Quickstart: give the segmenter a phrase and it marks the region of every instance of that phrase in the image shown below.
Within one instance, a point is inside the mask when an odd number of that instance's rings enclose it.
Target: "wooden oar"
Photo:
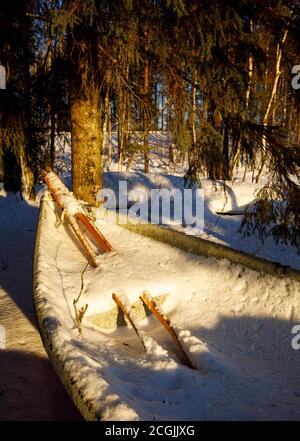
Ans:
[[[113,299],[116,303],[118,307],[122,310],[124,314],[127,318],[137,335],[140,339],[146,352],[147,352],[147,348],[144,340],[144,336],[140,329],[135,323],[135,321],[131,313],[131,310],[125,305],[121,299],[117,294],[113,293],[112,296]]]
[[[96,259],[97,257],[90,245],[90,244],[81,231],[76,221],[75,217],[66,212],[64,215],[65,218],[68,222],[73,232],[78,239],[82,245],[85,251],[86,256],[88,260],[92,267],[96,268],[97,264]]]
[[[98,245],[106,252],[111,252],[116,253],[116,252],[112,246],[96,226],[92,222],[83,212],[78,212],[77,214],[76,212],[76,217],[86,228],[92,236]]]
[[[93,251],[88,241],[80,230],[76,223],[76,219],[80,221],[84,225],[100,248],[106,252],[116,252],[104,236],[84,212],[78,204],[78,207],[73,214],[68,212],[65,202],[65,198],[67,197],[69,201],[73,199],[75,204],[77,203],[76,199],[56,174],[52,171],[43,171],[42,173],[45,181],[55,201],[59,206],[60,208],[64,210],[66,220],[70,223],[72,230],[84,247],[88,256],[89,260],[93,265],[94,267],[97,266],[95,260],[96,256]]]
[[[190,369],[195,369],[192,363],[188,357],[181,344],[170,320],[158,305],[151,295],[147,292],[143,292],[143,293],[140,297],[141,299],[148,308],[151,311],[164,327],[170,335],[177,346],[180,352],[182,360]]]

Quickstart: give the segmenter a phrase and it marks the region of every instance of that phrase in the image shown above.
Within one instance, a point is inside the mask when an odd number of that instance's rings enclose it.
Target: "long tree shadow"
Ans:
[[[38,208],[28,204],[24,201],[20,201],[18,196],[12,194],[0,201],[0,286],[10,297],[32,324],[36,325],[33,313],[32,286],[33,256],[36,229],[38,214]]]
[[[27,421],[48,420],[52,421],[59,420],[82,420],[81,416],[71,401],[69,397],[56,376],[48,360],[28,352],[8,350],[0,350],[0,421]]]
[[[18,420],[45,419],[51,420],[62,419],[82,419],[55,374],[48,359],[40,357],[31,353],[9,350],[0,350],[0,419]],[[38,217],[38,207],[28,204],[20,199],[18,195],[9,194],[6,198],[0,198],[0,288],[3,301],[0,296],[0,308],[6,305],[10,298],[30,323],[37,328],[34,311],[32,289],[33,258],[36,228]],[[8,328],[8,338],[24,338],[23,334],[14,336]],[[11,323],[11,329],[13,329],[14,317],[6,317]],[[2,308],[1,312],[3,316],[8,313]],[[10,346],[14,344],[12,339]]]

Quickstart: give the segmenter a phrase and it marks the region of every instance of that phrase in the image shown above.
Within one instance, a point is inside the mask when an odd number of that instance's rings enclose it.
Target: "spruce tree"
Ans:
[[[0,126],[0,155],[2,159],[4,170],[4,184],[6,189],[14,191],[20,190],[25,197],[34,197],[34,182],[36,147],[32,139],[31,96],[31,76],[30,69],[34,55],[34,47],[32,25],[32,15],[35,5],[34,1],[25,2],[17,0],[8,1],[4,0],[0,7],[0,60],[7,73],[7,82],[6,89],[1,91],[1,104],[2,108]]]

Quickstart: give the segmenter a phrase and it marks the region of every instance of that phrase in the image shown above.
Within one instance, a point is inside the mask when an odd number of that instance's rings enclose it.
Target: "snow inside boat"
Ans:
[[[300,420],[300,383],[299,370],[300,352],[292,348],[292,327],[300,322],[300,285],[298,281],[253,270],[225,259],[209,258],[185,252],[181,249],[140,235],[109,222],[101,221],[99,228],[117,252],[97,254],[97,268],[87,265],[86,258],[66,223],[60,217],[62,213],[47,191],[42,199],[36,243],[34,271],[34,299],[38,323],[45,347],[59,377],[86,420]],[[144,306],[138,297],[144,292],[149,292],[175,324],[178,337],[194,369],[186,366],[174,342],[160,323]],[[136,311],[135,320],[144,337],[144,344],[121,314],[112,297],[113,292],[128,301]],[[79,296],[78,307],[83,313],[80,334],[73,303]]]

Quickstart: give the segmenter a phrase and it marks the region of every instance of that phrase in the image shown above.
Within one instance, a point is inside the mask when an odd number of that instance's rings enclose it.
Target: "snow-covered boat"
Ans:
[[[300,382],[298,373],[300,354],[296,349],[296,335],[292,334],[293,326],[300,322],[300,285],[297,279],[299,273],[280,268],[273,264],[244,255],[243,266],[232,262],[243,257],[243,253],[221,254],[222,260],[207,256],[218,255],[217,248],[210,249],[202,242],[175,232],[148,225],[126,226],[135,232],[103,220],[99,227],[116,252],[97,255],[97,267],[86,266],[86,258],[61,216],[58,206],[46,191],[42,200],[36,242],[34,270],[34,299],[38,323],[45,347],[57,373],[76,405],[87,420],[164,420],[300,419]],[[156,318],[147,312],[138,298],[144,292],[150,293],[176,325],[175,329],[181,345],[195,369],[186,366],[177,347]],[[135,322],[143,342],[123,318],[112,297],[114,293],[136,309]],[[247,268],[247,263],[258,269],[260,262],[264,272]],[[76,310],[82,313],[79,332]],[[143,237],[140,233],[154,237]]]

